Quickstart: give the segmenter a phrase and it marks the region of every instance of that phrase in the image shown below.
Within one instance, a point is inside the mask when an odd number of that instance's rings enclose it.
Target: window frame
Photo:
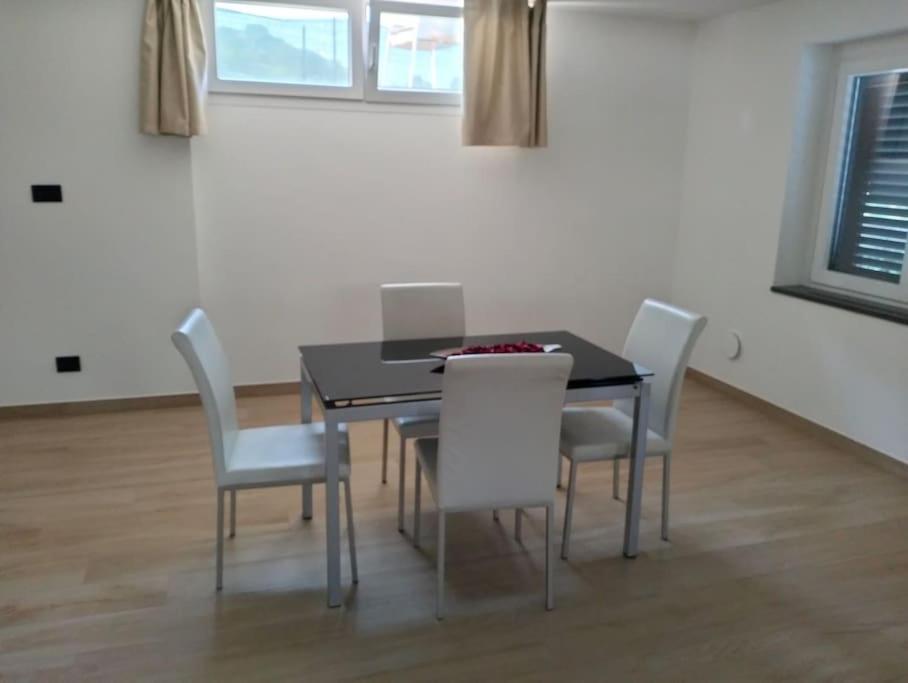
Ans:
[[[453,18],[463,18],[463,7],[458,5],[411,2],[401,2],[397,0],[370,0],[368,8],[367,25],[368,37],[366,55],[365,101],[379,103],[458,106],[462,103],[462,93],[445,93],[418,91],[379,89],[378,84],[379,56],[379,48],[382,13],[404,14]]]
[[[903,263],[900,282],[894,283],[829,269],[835,239],[836,221],[844,192],[840,192],[839,184],[852,148],[851,125],[855,102],[854,91],[858,77],[884,74],[908,70],[908,50],[888,51],[885,56],[857,57],[844,53],[842,57],[834,90],[834,105],[832,122],[829,132],[829,142],[823,186],[821,191],[810,272],[811,285],[868,299],[908,306],[908,256]]]
[[[217,43],[215,17],[216,0],[207,0],[205,15],[207,33],[211,38],[209,42],[208,77],[208,91],[214,93],[288,96],[325,99],[363,100],[363,39],[364,5],[363,0],[234,0],[248,4],[270,6],[323,8],[345,10],[349,15],[351,84],[347,86],[337,86],[272,83],[261,81],[244,81],[219,78],[217,70]]]

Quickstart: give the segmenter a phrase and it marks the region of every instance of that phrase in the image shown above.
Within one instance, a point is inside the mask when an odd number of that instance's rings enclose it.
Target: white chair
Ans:
[[[706,317],[649,298],[641,305],[626,339],[623,356],[653,372],[647,439],[647,456],[663,457],[662,520],[661,536],[668,541],[670,472],[672,446],[683,379],[694,344],[707,324]],[[613,496],[618,499],[620,459],[629,458],[633,424],[633,400],[624,400],[603,408],[588,407],[566,408],[563,413],[560,446],[560,453],[570,461],[569,478],[561,556],[566,560],[569,551],[571,524],[578,465],[584,462],[613,460]]]
[[[465,311],[462,285],[458,283],[403,283],[381,285],[383,338],[388,341],[427,338],[462,337],[465,333]],[[391,422],[398,433],[400,442],[399,468],[398,530],[404,532],[405,480],[406,442],[410,439],[438,436],[438,416],[427,416],[395,418]],[[387,482],[389,420],[385,419],[383,427],[382,484]]]
[[[216,589],[221,590],[223,570],[224,493],[230,491],[230,537],[235,537],[236,519],[236,491],[242,489],[297,485],[308,485],[325,482],[324,437],[323,424],[301,424],[238,430],[235,399],[227,358],[212,325],[204,312],[198,308],[193,310],[172,335],[173,342],[189,365],[201,397],[207,420],[217,491]],[[358,582],[350,483],[350,470],[347,432],[343,429],[340,435],[340,479],[344,482],[351,568],[353,583]]]
[[[421,493],[421,476],[424,472],[438,509],[437,576],[436,615],[440,620],[444,613],[445,524],[449,512],[511,508],[546,507],[546,609],[554,608],[552,552],[552,533],[557,459],[552,457],[558,444],[559,428],[567,383],[574,359],[568,354],[498,354],[448,358],[444,373],[439,438],[416,440],[417,458],[414,521],[414,545],[419,546]]]

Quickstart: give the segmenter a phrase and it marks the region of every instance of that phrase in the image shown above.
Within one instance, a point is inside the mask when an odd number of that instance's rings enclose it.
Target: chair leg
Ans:
[[[388,446],[389,430],[389,420],[385,419],[383,422],[383,439],[382,462],[382,475],[381,480],[383,485],[387,483]]]
[[[546,546],[545,553],[546,607],[547,611],[554,609],[554,577],[553,544],[554,508],[554,503],[550,503],[546,508],[546,527],[545,542]]]
[[[413,527],[413,547],[420,548],[421,495],[421,465],[417,456],[415,468],[414,514]]]
[[[669,505],[670,497],[671,457],[671,453],[666,453],[663,457],[662,503],[661,537],[665,541],[669,541],[669,514],[670,510]]]
[[[577,463],[575,460],[570,460],[568,489],[566,503],[561,554],[561,558],[565,560],[568,558],[574,498],[576,487]]]
[[[398,522],[398,531],[402,533],[405,531],[405,515],[404,511],[405,507],[405,493],[406,447],[406,440],[401,436],[400,440],[399,463]]]
[[[557,471],[556,488],[558,489],[562,489],[562,465],[563,465],[562,461],[563,459],[560,452],[557,457],[558,463],[557,467]]]
[[[438,510],[438,517],[437,565],[436,609],[436,618],[441,621],[444,617],[444,612],[445,592],[444,588],[445,572],[446,523],[446,513],[442,510]]]
[[[216,591],[222,590],[223,565],[224,520],[224,491],[218,488],[217,495],[217,525],[216,558]]]
[[[613,469],[612,492],[613,498],[616,500],[620,500],[620,491],[619,493],[620,486],[620,460],[616,458],[613,461]]]
[[[302,520],[311,520],[313,517],[313,490],[311,484],[302,484]]]
[[[515,539],[518,543],[522,543],[522,512],[523,512],[521,508],[515,508],[515,524],[514,529]]]
[[[350,480],[349,478],[344,481],[347,524],[348,528],[348,537],[352,582],[358,585],[358,570],[355,540],[355,535],[351,488]]]
[[[230,532],[229,534],[230,538],[234,538],[236,534],[236,490],[230,490]]]

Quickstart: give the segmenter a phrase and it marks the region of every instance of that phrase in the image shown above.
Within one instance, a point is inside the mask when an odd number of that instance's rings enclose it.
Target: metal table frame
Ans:
[[[327,580],[328,607],[337,607],[342,604],[338,429],[340,424],[412,416],[439,414],[441,403],[440,394],[424,395],[389,400],[377,399],[366,402],[325,402],[316,390],[301,351],[300,358],[301,380],[300,387],[301,423],[312,423],[312,399],[318,400],[325,422],[326,468],[325,505]],[[622,399],[634,399],[634,426],[628,483],[623,554],[629,558],[637,557],[638,543],[650,397],[650,378],[643,378],[629,384],[567,389],[565,404]],[[304,517],[312,518],[312,485],[307,485],[302,488]]]

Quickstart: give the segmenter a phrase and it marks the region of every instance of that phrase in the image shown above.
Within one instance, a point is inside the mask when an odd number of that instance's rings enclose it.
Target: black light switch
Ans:
[[[81,372],[81,363],[80,356],[62,356],[55,359],[57,372],[60,373]]]
[[[63,201],[62,196],[62,189],[61,185],[32,185],[31,188],[33,202],[37,203],[54,202],[58,203]]]

